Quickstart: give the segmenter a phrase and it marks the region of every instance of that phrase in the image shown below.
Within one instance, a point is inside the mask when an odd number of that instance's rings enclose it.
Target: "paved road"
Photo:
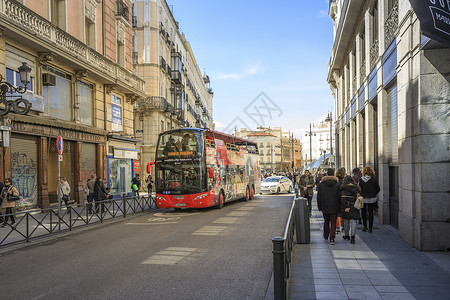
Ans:
[[[177,212],[170,210],[154,214],[147,213],[133,219],[97,228],[90,231],[76,233],[49,243],[11,252],[0,257],[2,299],[116,299],[264,299],[272,273],[271,238],[282,233],[292,201],[293,195],[264,195],[248,202],[235,202],[225,205],[224,209],[188,210]]]

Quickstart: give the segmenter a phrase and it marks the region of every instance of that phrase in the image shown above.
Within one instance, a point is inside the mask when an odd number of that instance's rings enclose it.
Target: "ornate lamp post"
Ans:
[[[20,76],[20,80],[23,86],[17,87],[14,86],[10,83],[6,82],[0,73],[0,101],[4,106],[4,108],[0,108],[0,116],[7,115],[12,109],[15,113],[19,114],[24,115],[28,113],[31,107],[31,103],[24,99],[16,95],[6,96],[7,93],[13,94],[16,93],[24,94],[27,90],[27,86],[30,81],[31,68],[27,65],[24,61],[18,69]],[[7,100],[7,98],[13,98],[13,97],[17,99]],[[23,103],[23,107],[19,105]]]
[[[309,136],[310,138],[310,161],[312,161],[312,136],[316,136],[316,133],[312,131],[312,126],[310,122],[310,127],[309,131],[306,132],[305,136]]]
[[[329,112],[327,118],[326,116],[325,122],[330,122],[330,155],[329,162],[331,168],[331,157],[333,156],[332,137],[332,114],[333,113]]]

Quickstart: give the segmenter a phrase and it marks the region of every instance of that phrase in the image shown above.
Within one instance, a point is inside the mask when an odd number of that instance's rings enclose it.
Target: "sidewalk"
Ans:
[[[402,241],[398,236],[396,230],[388,226],[378,226],[375,222],[373,233],[362,232],[362,226],[358,224],[356,239],[356,244],[353,245],[343,239],[340,232],[336,237],[336,245],[332,245],[322,237],[323,219],[316,206],[311,219],[311,244],[294,244],[294,250],[290,281],[289,299],[434,299],[450,299],[450,252],[419,252]],[[317,204],[314,197],[313,205]]]

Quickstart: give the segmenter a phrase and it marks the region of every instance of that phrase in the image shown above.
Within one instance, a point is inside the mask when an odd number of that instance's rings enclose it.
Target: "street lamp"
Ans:
[[[5,81],[2,75],[0,73],[0,101],[4,106],[4,108],[0,108],[0,115],[6,115],[10,112],[12,108],[15,113],[19,114],[24,115],[28,113],[31,107],[31,103],[28,101],[16,95],[6,96],[7,93],[13,94],[16,93],[24,94],[27,90],[27,86],[30,81],[31,68],[24,61],[18,69],[22,86],[16,87],[10,83]],[[16,99],[7,100],[7,98],[11,98],[13,97]],[[19,105],[23,103],[23,107]]]
[[[312,136],[316,136],[316,133],[312,131],[312,126],[310,122],[310,127],[309,131],[306,132],[305,136],[309,136],[310,138],[310,159],[312,162]]]
[[[332,138],[332,114],[333,113],[329,112],[325,120],[325,122],[330,122],[330,155],[329,162],[331,168],[331,158],[333,155]]]

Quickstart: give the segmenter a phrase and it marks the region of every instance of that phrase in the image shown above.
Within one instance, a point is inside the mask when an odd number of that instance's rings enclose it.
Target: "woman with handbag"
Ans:
[[[354,179],[350,176],[345,176],[343,179],[342,184],[340,188],[341,198],[341,207],[342,217],[344,220],[344,234],[343,238],[346,240],[350,240],[351,244],[355,244],[356,226],[357,221],[360,217],[359,213],[359,209],[355,208],[355,203],[360,190],[359,186],[355,184]],[[348,234],[350,230],[350,235]],[[351,234],[351,239],[349,238]]]
[[[6,180],[5,178],[4,186],[1,192],[1,197],[2,199],[1,208],[6,210],[5,211],[4,221],[1,227],[5,227],[7,224],[9,218],[9,214],[10,214],[11,220],[11,225],[15,224],[15,219],[13,213],[13,208],[15,208],[16,204],[16,202],[19,198],[19,193],[17,189],[12,185],[12,180],[11,178],[7,178]]]

